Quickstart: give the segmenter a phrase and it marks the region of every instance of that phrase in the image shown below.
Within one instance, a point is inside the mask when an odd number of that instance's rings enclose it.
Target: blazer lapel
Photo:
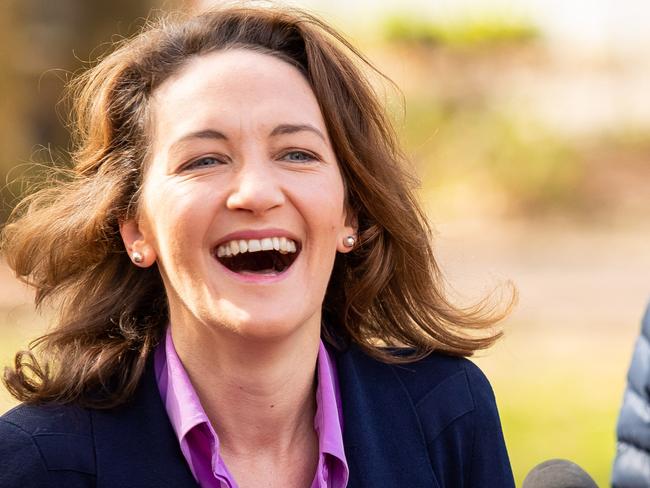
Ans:
[[[354,346],[342,353],[336,353],[343,414],[345,451],[350,473],[349,488],[368,487],[391,488],[395,487],[424,488],[440,487],[432,470],[420,424],[410,397],[391,366],[371,359]]]
[[[103,410],[92,410],[93,432],[95,439],[98,488],[124,488],[128,487],[149,488],[181,488],[198,486],[180,450],[178,441],[170,423],[159,393],[154,374],[153,361],[150,361],[133,400],[117,409]]]

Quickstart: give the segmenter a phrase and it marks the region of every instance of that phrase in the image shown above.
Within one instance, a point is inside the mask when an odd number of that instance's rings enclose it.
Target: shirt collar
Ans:
[[[172,425],[179,440],[182,441],[189,431],[194,427],[204,422],[209,424],[209,420],[201,404],[197,394],[175,349],[169,326],[164,339],[156,349],[154,358],[156,378],[160,393]]]

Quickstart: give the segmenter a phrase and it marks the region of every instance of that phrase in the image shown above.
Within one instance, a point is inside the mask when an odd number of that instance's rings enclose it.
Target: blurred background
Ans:
[[[496,347],[476,359],[493,383],[518,486],[532,466],[548,458],[565,457],[581,465],[603,486],[607,487],[615,448],[615,422],[625,383],[625,375],[645,305],[650,296],[650,160],[650,4],[642,0],[588,0],[380,1],[295,1],[335,24],[402,90],[376,80],[421,180],[421,195],[436,232],[435,248],[459,301],[468,303],[511,279],[520,291],[520,304],[505,324],[506,336]],[[58,102],[67,79],[109,50],[112,42],[135,33],[145,21],[163,10],[197,8],[210,2],[139,0],[5,0],[0,19],[0,178],[2,182],[1,222],[6,218],[34,172],[34,165],[67,164],[66,109]],[[33,313],[30,294],[0,261],[0,364],[11,364],[13,353],[46,328],[49,317]],[[15,403],[4,390],[0,394],[0,413]]]

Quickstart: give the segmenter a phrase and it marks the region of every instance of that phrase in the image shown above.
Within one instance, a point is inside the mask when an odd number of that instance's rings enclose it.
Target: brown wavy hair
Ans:
[[[13,368],[5,367],[4,382],[15,398],[28,403],[51,401],[106,408],[125,402],[136,388],[152,350],[159,341],[169,318],[165,293],[157,267],[144,269],[132,266],[120,238],[119,223],[135,215],[147,157],[149,101],[158,86],[196,56],[218,50],[244,47],[277,56],[298,68],[308,80],[319,103],[345,183],[347,204],[358,217],[359,241],[353,252],[337,256],[323,306],[323,337],[338,348],[353,343],[380,360],[391,362],[416,360],[435,350],[464,357],[493,344],[502,334],[494,325],[507,314],[515,295],[503,308],[489,298],[470,308],[457,308],[447,297],[431,245],[431,230],[414,194],[414,180],[406,170],[406,160],[389,119],[366,76],[367,69],[380,73],[340,34],[318,18],[298,9],[236,6],[180,18],[166,18],[146,27],[72,82],[69,94],[73,104],[73,141],[72,166],[56,181],[25,198],[17,207],[3,231],[2,245],[6,259],[18,276],[36,289],[36,307],[48,301],[58,311],[53,328],[30,344],[30,351],[17,352]],[[410,354],[395,356],[385,347],[409,348]]]

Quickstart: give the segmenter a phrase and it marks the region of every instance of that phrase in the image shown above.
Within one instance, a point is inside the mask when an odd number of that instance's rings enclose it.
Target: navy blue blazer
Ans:
[[[335,353],[340,383],[344,423],[344,445],[350,472],[349,487],[396,488],[515,488],[492,389],[482,372],[469,360],[437,354],[407,365],[390,365],[373,360],[354,346],[345,351]],[[0,488],[64,487],[69,488],[95,487],[100,488],[177,488],[197,486],[181,452],[158,391],[151,365],[147,370],[133,399],[125,405],[109,410],[86,409],[74,406],[19,406],[0,417]]]

